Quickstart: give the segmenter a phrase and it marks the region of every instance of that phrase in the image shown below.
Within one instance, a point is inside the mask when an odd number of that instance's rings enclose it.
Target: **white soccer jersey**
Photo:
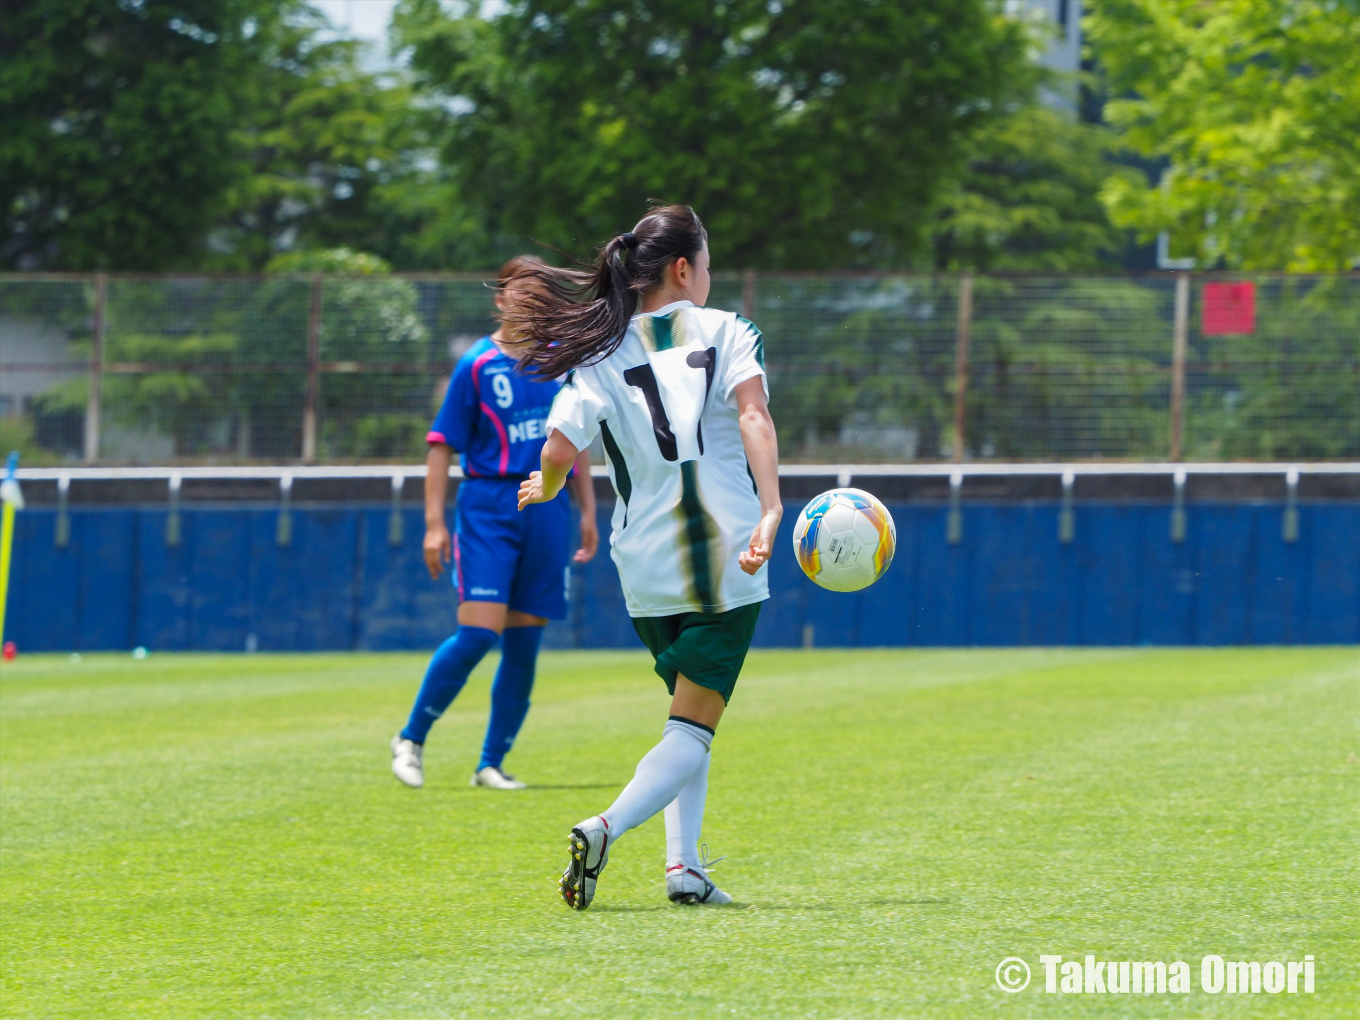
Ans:
[[[740,569],[738,560],[760,519],[760,505],[740,434],[734,388],[745,380],[765,375],[761,332],[740,316],[682,301],[634,317],[618,350],[600,363],[572,371],[553,403],[547,428],[559,430],[579,450],[601,435],[618,500],[612,518],[611,554],[618,568],[630,616],[655,617],[690,612],[720,613],[769,598],[765,568],[751,576]]]

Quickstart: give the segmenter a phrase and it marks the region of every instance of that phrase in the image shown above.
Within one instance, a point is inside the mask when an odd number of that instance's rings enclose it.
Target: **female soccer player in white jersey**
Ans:
[[[530,345],[522,361],[545,377],[569,373],[551,408],[541,465],[520,488],[520,508],[556,497],[577,454],[601,435],[617,497],[610,543],[630,615],[673,699],[662,739],[638,764],[634,778],[608,809],[572,828],[571,861],[560,883],[563,900],[576,910],[588,907],[614,840],[663,810],[667,835],[666,887],[671,901],[720,904],[731,899],[711,882],[698,850],[707,789],[710,745],[746,656],[762,602],[769,597],[765,566],[781,518],[775,429],[768,408],[761,333],[735,314],[704,308],[710,285],[707,234],[692,208],[672,206],[655,209],[630,231],[606,243],[593,274],[544,267],[533,271],[542,284],[517,312],[516,330]]]

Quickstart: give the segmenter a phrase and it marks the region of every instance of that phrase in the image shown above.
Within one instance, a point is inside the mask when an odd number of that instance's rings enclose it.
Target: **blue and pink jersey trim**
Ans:
[[[489,336],[478,341],[457,363],[441,408],[427,435],[427,443],[443,443],[460,452],[464,474],[470,477],[523,478],[538,468],[548,414],[559,384],[520,374],[517,363],[499,350]]]

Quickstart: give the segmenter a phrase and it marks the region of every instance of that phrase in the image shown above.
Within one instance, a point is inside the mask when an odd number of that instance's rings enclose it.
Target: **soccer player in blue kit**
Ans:
[[[481,756],[471,784],[499,789],[519,789],[525,786],[500,768],[527,714],[539,646],[547,620],[565,618],[571,511],[564,492],[524,514],[517,510],[519,485],[539,466],[547,416],[560,384],[520,372],[514,344],[502,326],[476,343],[457,364],[441,408],[428,435],[425,561],[432,578],[438,578],[451,558],[459,597],[458,631],[435,651],[405,727],[391,742],[393,774],[408,787],[423,786],[423,746],[429,730],[462,689],[475,666],[500,638],[503,653],[491,690],[491,713]],[[597,551],[598,535],[588,453],[581,452],[569,486],[580,509],[580,544],[574,561],[587,562]],[[522,255],[504,264],[497,280],[496,305],[502,316],[516,299],[516,282],[527,266],[542,266],[538,259]],[[464,479],[457,489],[456,528],[451,540],[445,522],[445,499],[453,450],[460,451]]]

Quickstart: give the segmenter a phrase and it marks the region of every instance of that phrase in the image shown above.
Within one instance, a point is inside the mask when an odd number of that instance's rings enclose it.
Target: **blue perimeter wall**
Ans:
[[[1058,504],[977,503],[964,505],[962,542],[945,543],[947,506],[893,504],[900,546],[889,573],[869,591],[848,595],[823,592],[803,577],[791,552],[789,533],[797,507],[789,506],[770,576],[773,599],[764,607],[755,644],[800,647],[809,633],[816,646],[1208,645],[1360,642],[1360,503],[1301,504],[1298,541],[1284,542],[1281,505],[1206,503],[1188,504],[1185,542],[1172,543],[1167,504],[1076,504],[1074,542],[1058,542]],[[431,649],[455,628],[455,597],[447,577],[431,582],[422,563],[423,512],[403,509],[401,544],[389,545],[389,506],[294,505],[291,545],[276,544],[277,506],[188,506],[181,510],[181,542],[167,547],[165,507],[72,508],[68,546],[55,546],[56,510],[34,507],[19,513],[5,637],[31,652],[147,648],[153,650],[244,650],[251,634],[259,651]],[[605,552],[589,565],[573,568],[570,617],[547,634],[551,647],[640,648],[625,612],[613,563]],[[601,532],[607,536],[610,507],[600,507]]]

